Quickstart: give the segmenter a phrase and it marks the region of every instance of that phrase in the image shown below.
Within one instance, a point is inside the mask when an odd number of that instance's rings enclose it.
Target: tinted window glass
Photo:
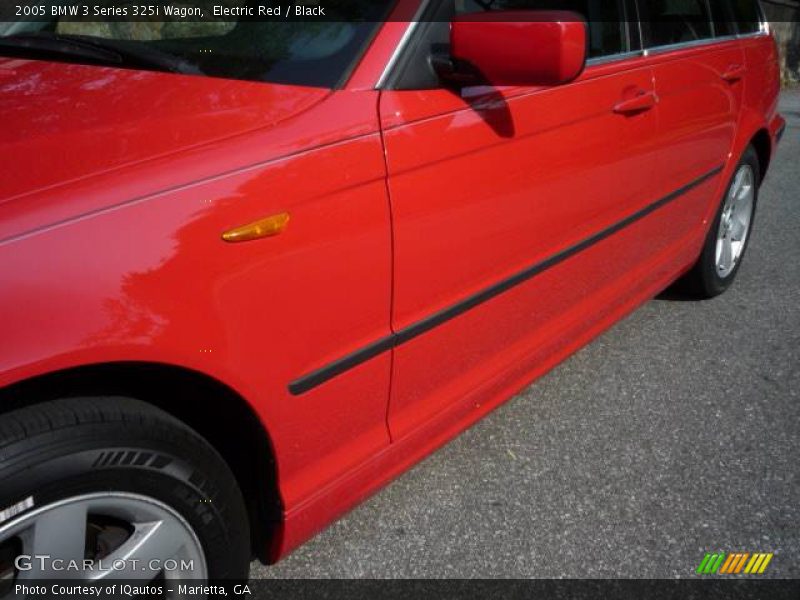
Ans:
[[[170,71],[207,76],[333,88],[341,82],[358,58],[394,0],[348,0],[327,6],[327,20],[289,21],[264,21],[232,16],[220,21],[118,22],[93,16],[84,21],[67,20],[54,17],[49,21],[17,21],[0,23],[0,54],[74,62],[104,63],[104,56],[114,57],[106,61],[115,66]],[[210,14],[214,5],[223,3],[210,0],[197,0],[192,4],[206,7]],[[257,9],[262,2],[248,1],[240,3]],[[119,5],[133,5],[133,0],[122,0]],[[58,47],[54,50],[54,41],[67,40]]]
[[[709,0],[709,5],[711,9],[711,14],[713,22],[715,36],[720,37],[736,34],[736,30],[733,24],[733,19],[730,11],[729,2],[726,0]]]
[[[755,0],[732,0],[732,9],[734,14],[734,18],[736,22],[740,33],[751,33],[760,31],[760,13]]]
[[[644,18],[649,22],[649,46],[658,46],[682,43],[711,38],[711,20],[708,14],[705,0],[646,0],[641,4],[646,14]]]
[[[480,12],[487,10],[570,10],[582,15],[589,24],[589,57],[599,57],[617,54],[628,50],[626,29],[621,2],[617,0],[456,0],[456,10],[459,14]]]

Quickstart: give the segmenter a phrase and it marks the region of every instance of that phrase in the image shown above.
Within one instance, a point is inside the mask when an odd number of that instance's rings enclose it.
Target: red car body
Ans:
[[[749,143],[768,161],[779,133],[777,55],[771,35],[751,35],[589,64],[575,82],[558,88],[473,88],[464,97],[446,90],[384,90],[377,85],[410,24],[385,22],[344,87],[330,90],[0,57],[1,175],[0,189],[0,388],[78,369],[86,379],[100,365],[162,365],[216,382],[258,417],[274,461],[274,480],[283,510],[265,555],[274,561],[673,282],[695,262],[732,170]],[[227,244],[220,236],[229,229],[285,211],[291,219],[282,235],[242,244]],[[643,92],[658,100],[652,109],[630,116],[613,107]],[[401,2],[397,10],[415,11],[417,2]],[[227,406],[219,402],[218,419],[226,420]]]

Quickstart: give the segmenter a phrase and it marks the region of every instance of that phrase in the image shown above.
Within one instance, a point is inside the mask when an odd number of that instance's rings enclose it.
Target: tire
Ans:
[[[6,582],[9,577],[9,547],[23,555],[44,552],[67,559],[80,552],[82,534],[88,558],[99,559],[100,569],[108,569],[115,556],[132,556],[141,559],[157,558],[163,562],[145,566],[117,563],[104,575],[127,579],[176,577],[222,583],[246,582],[250,558],[249,526],[244,501],[233,475],[219,454],[195,432],[170,415],[146,403],[127,397],[63,399],[34,405],[0,416],[0,549],[5,548]],[[62,577],[49,571],[49,562],[43,571],[25,564],[26,572],[10,567],[18,578]],[[186,558],[187,568],[177,570],[164,560],[176,546],[174,558]],[[126,552],[145,534],[150,535],[133,555]]]
[[[678,284],[677,289],[698,298],[704,299],[716,297],[727,290],[734,281],[740,267],[750,239],[757,205],[760,182],[760,167],[757,153],[753,147],[749,146],[744,153],[730,180],[704,244],[700,257],[690,271]],[[751,177],[752,195],[750,202],[749,215],[744,232],[729,230],[727,234],[729,240],[741,237],[739,244],[733,252],[736,256],[731,264],[725,264],[724,255],[717,252],[719,244],[726,245],[725,241],[720,239],[725,229],[722,225],[732,201],[735,215],[737,202],[733,197],[737,190],[740,174],[749,172]],[[745,212],[746,208],[742,207],[740,212]]]

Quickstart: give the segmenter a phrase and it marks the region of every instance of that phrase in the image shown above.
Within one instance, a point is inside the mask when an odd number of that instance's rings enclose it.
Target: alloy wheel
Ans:
[[[46,579],[72,579],[85,581],[178,579],[206,580],[208,574],[205,556],[198,538],[184,518],[167,505],[151,497],[121,492],[106,492],[72,497],[42,506],[26,513],[0,527],[0,556],[14,557],[13,561],[4,560],[0,580],[14,579],[20,583]]]
[[[754,211],[755,189],[755,177],[752,165],[744,164],[739,167],[723,206],[717,237],[715,258],[717,273],[721,279],[725,279],[734,271],[742,256],[750,230]]]

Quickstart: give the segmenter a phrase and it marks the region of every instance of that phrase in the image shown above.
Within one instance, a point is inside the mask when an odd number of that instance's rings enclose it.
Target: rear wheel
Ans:
[[[757,154],[752,147],[748,147],[734,172],[724,197],[708,235],[698,261],[679,285],[686,291],[697,297],[710,298],[723,293],[733,282],[740,267],[749,241],[758,198],[760,170]]]
[[[129,398],[83,398],[46,402],[0,416],[0,598],[17,582],[23,583],[46,579],[129,580],[156,583],[171,579],[231,582],[246,580],[249,564],[249,530],[243,499],[232,474],[220,456],[192,430],[159,409]]]

